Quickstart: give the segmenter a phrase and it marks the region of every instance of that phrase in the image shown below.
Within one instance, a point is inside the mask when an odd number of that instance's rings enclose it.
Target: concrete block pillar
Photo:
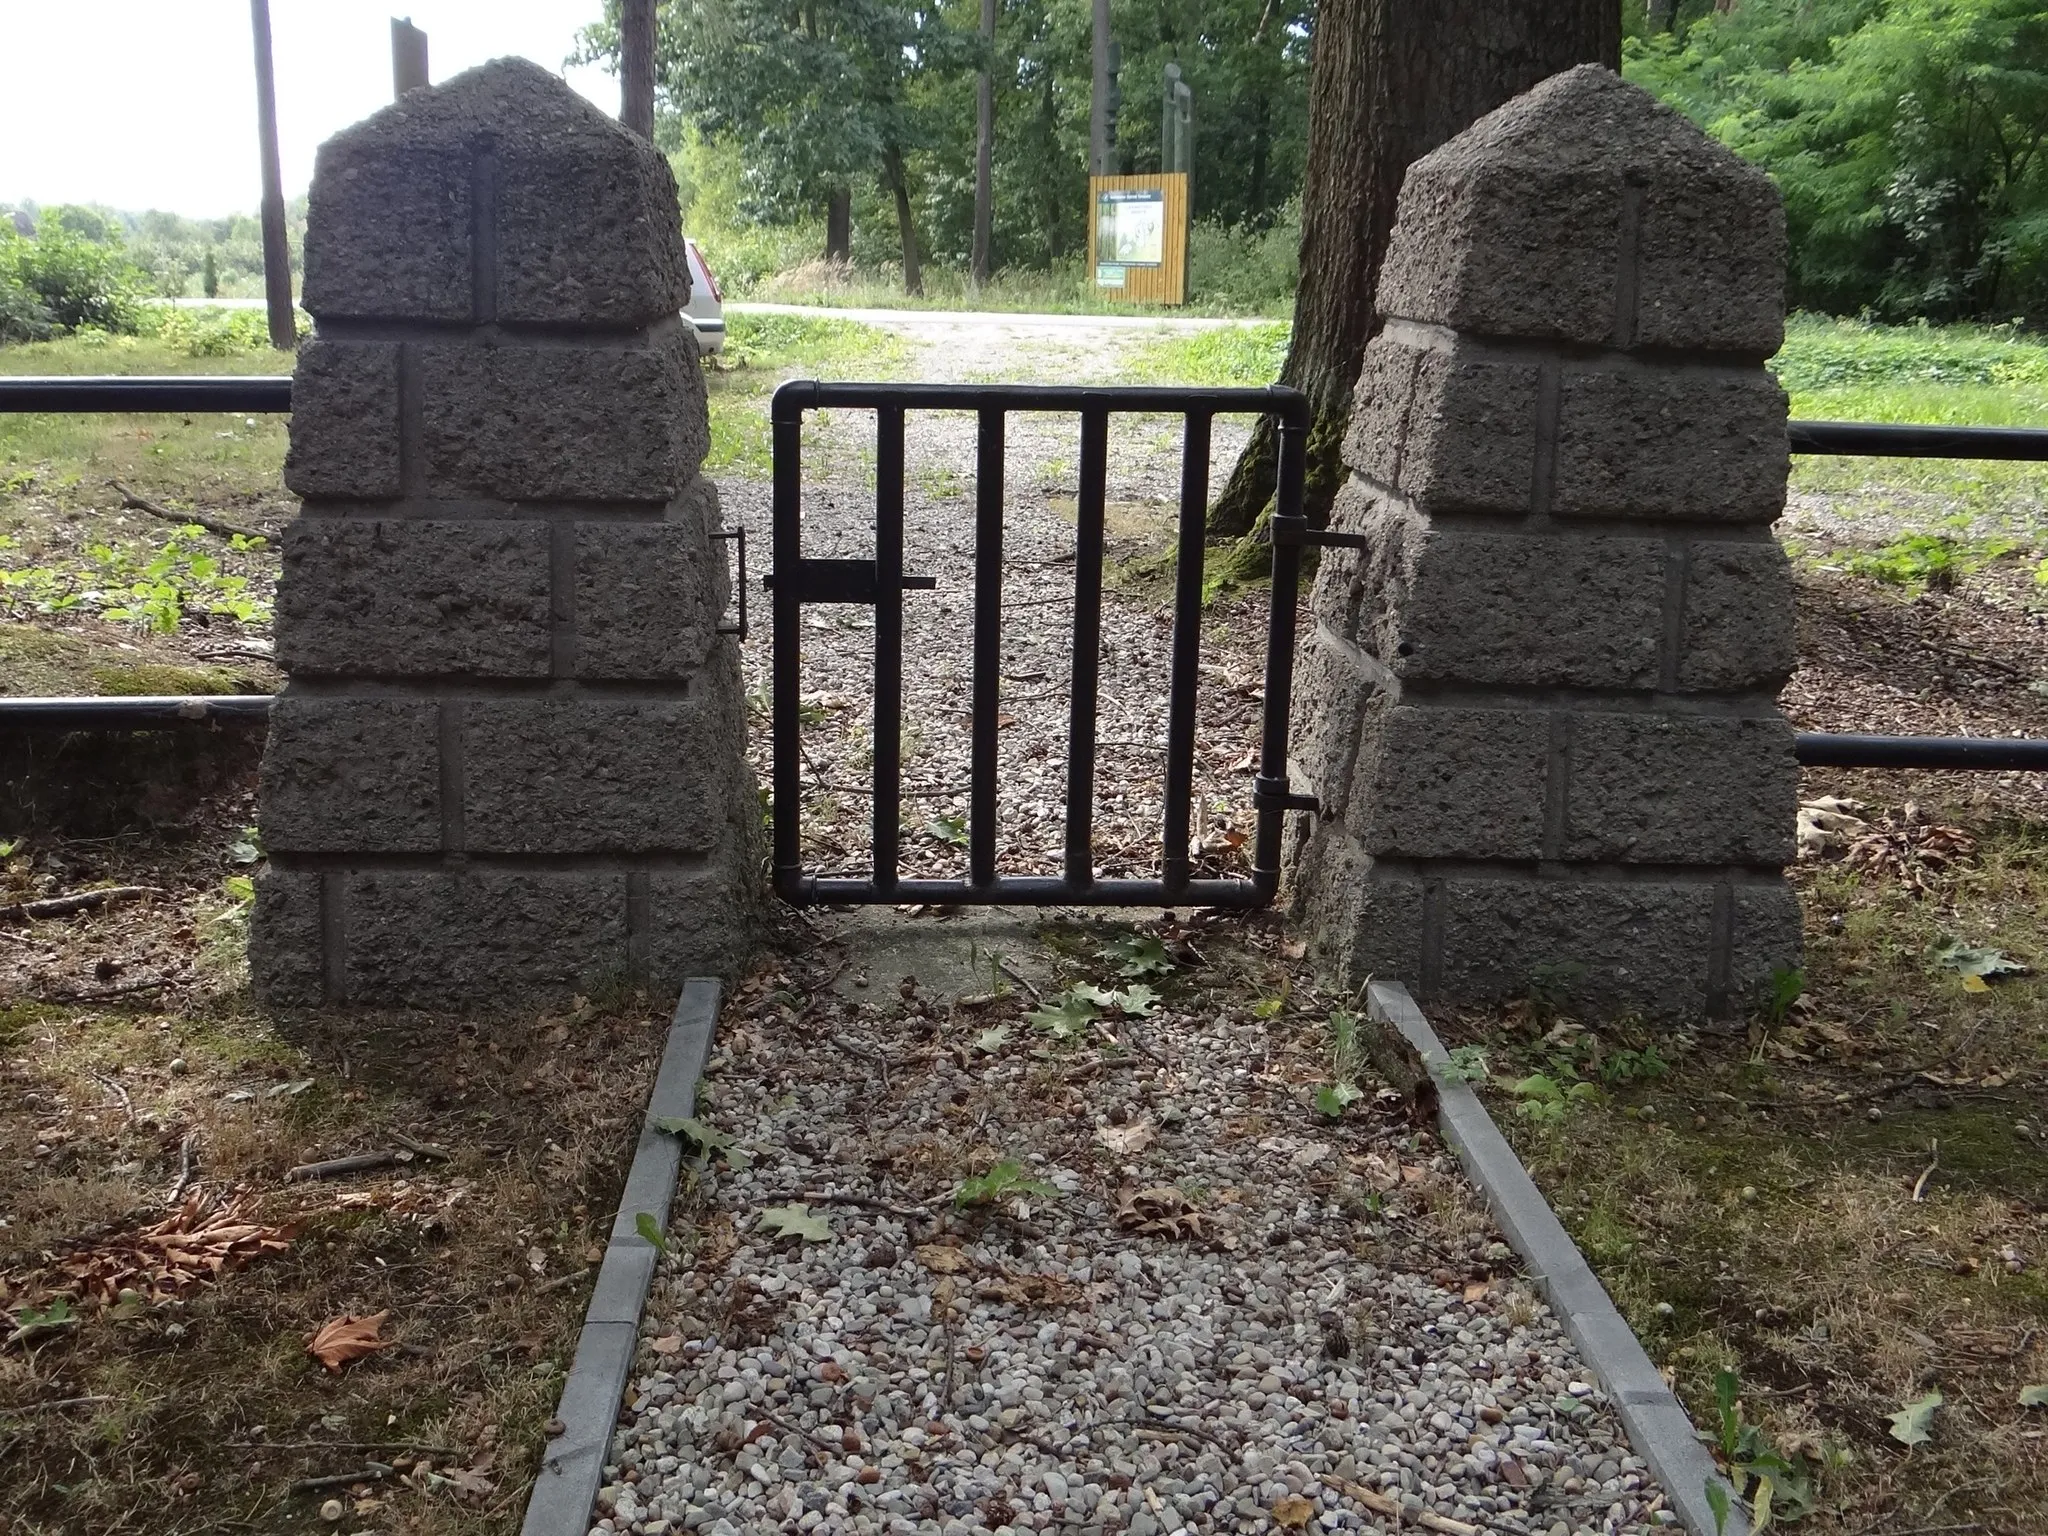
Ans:
[[[1613,73],[1587,65],[1550,78],[1410,168],[1376,302],[1384,323],[1364,359],[1333,528],[1365,536],[1368,548],[1324,551],[1296,699],[1297,766],[1326,808],[1295,863],[1297,905],[1338,974],[1397,976],[1438,1002],[1478,1002],[1544,991],[1583,1011],[1680,1019],[1744,1008],[1800,951],[1800,913],[1782,875],[1793,854],[1797,778],[1790,729],[1774,702],[1794,663],[1789,564],[1769,529],[1783,505],[1788,462],[1785,397],[1763,364],[1782,342],[1784,216],[1768,179]]]
[[[321,146],[309,200],[304,302],[317,323],[296,370],[287,483],[304,503],[284,539],[275,644],[289,683],[274,709],[262,775],[260,823],[271,864],[260,882],[250,944],[255,985],[274,1004],[489,1004],[510,995],[732,970],[748,945],[757,911],[759,810],[743,755],[745,719],[735,641],[720,632],[729,589],[716,488],[698,474],[709,436],[695,335],[678,314],[689,288],[673,178],[661,156],[538,66],[503,59],[404,98]]]

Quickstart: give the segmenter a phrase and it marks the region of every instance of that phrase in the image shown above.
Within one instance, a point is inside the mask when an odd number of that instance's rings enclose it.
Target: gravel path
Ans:
[[[1445,1149],[1369,1099],[1333,1123],[1311,1106],[1330,1068],[1324,1015],[1290,1008],[1255,1018],[1246,978],[1285,966],[1273,932],[1233,925],[1159,930],[1168,972],[1078,1030],[1048,1026],[985,959],[998,991],[953,997],[863,969],[857,952],[801,977],[758,980],[728,1005],[700,1113],[738,1153],[704,1153],[675,1225],[687,1237],[658,1276],[594,1531],[745,1536],[779,1530],[950,1535],[1436,1530],[1570,1536],[1660,1529],[1663,1501]],[[1073,419],[1012,420],[1006,520],[1002,864],[1007,873],[1058,868],[1072,581]],[[939,591],[906,597],[906,873],[964,871],[953,834],[966,807],[973,433],[965,417],[912,417],[906,569],[940,575]],[[1163,586],[1139,585],[1106,596],[1098,860],[1105,874],[1155,869],[1165,692]],[[807,858],[826,871],[863,866],[871,614],[819,607],[806,624]],[[1263,599],[1213,605],[1206,616],[1197,839],[1209,872],[1241,872],[1263,631]],[[808,553],[857,555],[872,547],[871,417],[813,417],[805,504]],[[1118,332],[1027,338],[984,326],[955,345],[928,344],[915,377],[1114,379]],[[1178,494],[1178,434],[1157,418],[1113,427],[1110,531],[1124,554],[1159,545]],[[1085,930],[1060,930],[1024,969],[1130,989]],[[766,486],[725,484],[726,510],[767,547]],[[1243,434],[1219,421],[1211,482],[1221,484]],[[764,711],[767,638],[746,649]],[[765,713],[756,716],[757,765],[765,771]]]
[[[596,1531],[1005,1533],[1384,1531],[1405,1523],[1445,1532],[1631,1532],[1657,1528],[1660,1499],[1548,1312],[1524,1287],[1452,1159],[1434,1140],[1369,1111],[1332,1125],[1310,1109],[1314,1029],[1305,1021],[1262,1023],[1229,1006],[1158,1013],[1095,1038],[1050,1045],[1013,999],[944,1000],[878,975],[872,1004],[763,988],[730,1008],[708,1075],[707,1119],[735,1141],[747,1167],[707,1166],[688,1219],[695,1248],[670,1260],[650,1305],[641,1367],[606,1476]],[[961,1206],[960,1181],[1003,1163],[1034,1186]],[[775,1236],[773,1210],[818,1223],[808,1236]]]

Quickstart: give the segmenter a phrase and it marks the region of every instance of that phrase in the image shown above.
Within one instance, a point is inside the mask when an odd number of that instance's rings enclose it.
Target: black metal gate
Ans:
[[[1302,487],[1310,406],[1304,394],[1282,387],[1227,389],[793,382],[780,386],[773,399],[773,875],[776,892],[791,903],[1194,905],[1246,908],[1268,905],[1277,891],[1283,814],[1311,805],[1287,790],[1287,742],[1301,545],[1315,538],[1302,519]],[[1119,412],[1179,415],[1185,422],[1170,659],[1159,877],[1097,879],[1093,869],[1093,810],[1109,417]],[[1004,875],[997,870],[997,801],[1005,424],[1009,412],[1077,412],[1080,418],[1076,554],[1063,869],[1060,876]],[[904,573],[904,424],[906,410],[973,411],[978,421],[967,879],[900,878],[902,592],[935,582]],[[1195,878],[1189,849],[1211,421],[1218,414],[1273,416],[1280,437],[1270,615],[1250,878]],[[875,607],[872,870],[866,878],[821,876],[804,868],[801,835],[801,610],[806,603],[858,603]],[[803,413],[818,408],[873,410],[876,418],[876,522],[873,560],[809,559],[802,552],[801,477]]]

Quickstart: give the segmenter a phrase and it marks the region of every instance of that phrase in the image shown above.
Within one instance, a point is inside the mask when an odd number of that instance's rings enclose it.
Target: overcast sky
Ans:
[[[135,212],[155,208],[201,217],[256,210],[260,193],[249,3],[231,0],[0,0],[0,201],[100,203]],[[270,0],[283,177],[287,198],[305,191],[318,143],[391,100],[390,17],[405,14],[428,33],[431,75],[435,82],[493,57],[518,54],[559,73],[580,28],[600,15],[603,0],[300,0]],[[567,71],[569,82],[611,113],[619,108],[616,78],[592,67]]]

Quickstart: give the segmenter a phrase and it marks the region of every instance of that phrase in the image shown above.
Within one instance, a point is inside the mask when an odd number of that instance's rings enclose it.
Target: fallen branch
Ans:
[[[393,1166],[399,1162],[398,1152],[391,1150],[384,1150],[295,1166],[285,1176],[287,1182],[306,1181]]]
[[[311,1450],[388,1451],[430,1455],[446,1458],[461,1457],[468,1454],[455,1448],[411,1442],[288,1441],[253,1440],[225,1443],[225,1448],[282,1451]]]
[[[181,1162],[178,1178],[166,1197],[166,1205],[175,1205],[191,1180],[193,1169],[193,1149],[200,1133],[197,1126],[186,1132],[181,1144]]]
[[[161,888],[142,886],[115,886],[58,897],[42,899],[0,906],[0,920],[37,920],[59,917],[96,909],[110,903],[148,896],[160,896],[165,894]]]
[[[213,518],[201,512],[178,512],[151,501],[114,480],[109,480],[108,486],[121,495],[123,508],[139,510],[165,521],[183,526],[196,525],[217,536],[227,538],[240,537],[252,540],[267,539],[267,535],[256,529]]]
[[[1326,1474],[1323,1480],[1330,1482],[1349,1497],[1376,1513],[1397,1523],[1405,1519],[1444,1536],[1484,1536],[1484,1528],[1427,1511],[1408,1511],[1398,1500],[1342,1478]]]
[[[130,982],[107,988],[44,995],[38,1000],[55,1003],[86,1003],[103,1001],[123,996],[160,989],[170,984],[169,978],[150,978]]]
[[[388,1132],[391,1139],[398,1147],[430,1160],[446,1162],[451,1160],[452,1154],[446,1149],[436,1145],[419,1141],[396,1131]]]
[[[22,1416],[37,1412],[62,1410],[112,1401],[110,1395],[85,1395],[26,1404],[20,1407],[1,1410],[8,1414]]]
[[[360,1482],[376,1481],[390,1476],[394,1469],[383,1463],[371,1462],[361,1469],[352,1472],[302,1479],[291,1484],[287,1491],[288,1496],[344,1488]]]

